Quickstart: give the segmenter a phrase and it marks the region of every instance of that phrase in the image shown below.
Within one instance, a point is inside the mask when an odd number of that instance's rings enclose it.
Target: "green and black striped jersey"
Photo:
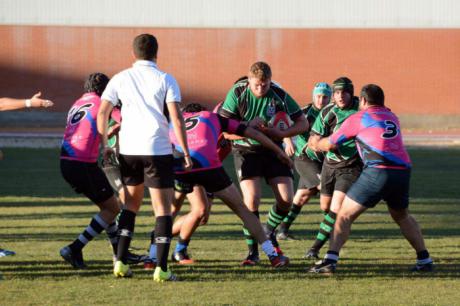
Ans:
[[[353,97],[351,105],[344,109],[339,108],[335,103],[330,103],[322,109],[319,115],[315,121],[311,130],[311,134],[316,134],[326,138],[339,129],[343,122],[351,115],[357,112],[359,107],[359,100],[357,97]],[[335,150],[327,152],[325,157],[325,161],[329,166],[337,168],[345,167],[359,160],[359,156],[357,150],[354,139],[351,139],[338,146]]]
[[[321,111],[312,105],[314,104],[309,104],[303,108],[302,107],[302,111],[305,117],[308,122],[308,127],[309,127],[307,131],[303,133],[298,135],[296,139],[296,147],[295,156],[306,156],[313,161],[317,161],[322,162],[324,159],[324,152],[316,152],[308,147],[308,142],[310,134],[310,131],[314,123],[320,112]]]
[[[302,115],[302,111],[294,99],[284,90],[272,82],[269,90],[265,96],[260,98],[255,97],[249,87],[247,80],[242,80],[234,85],[227,94],[226,98],[218,112],[221,116],[242,121],[249,121],[257,117],[263,118],[267,123],[277,112],[282,111],[286,112],[294,122],[298,117]],[[261,144],[252,139],[246,139],[242,140],[237,140],[233,141],[233,146],[240,149],[257,150],[261,148]],[[278,140],[277,144],[282,144]]]

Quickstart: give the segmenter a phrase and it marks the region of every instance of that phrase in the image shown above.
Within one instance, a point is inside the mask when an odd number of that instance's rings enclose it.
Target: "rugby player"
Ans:
[[[321,109],[329,103],[332,93],[331,87],[327,83],[322,82],[315,84],[312,92],[313,102],[301,109],[308,123],[308,130],[296,137],[294,157],[295,168],[299,176],[298,187],[294,197],[292,206],[288,214],[280,225],[277,235],[277,240],[292,240],[296,239],[288,232],[290,227],[300,212],[303,206],[308,202],[310,198],[314,196],[319,192],[321,171],[324,155],[322,152],[315,152],[308,147],[308,140],[311,128]]]
[[[408,213],[411,166],[410,158],[403,144],[399,121],[396,115],[384,106],[384,92],[378,85],[368,84],[362,88],[360,98],[360,111],[347,119],[340,128],[329,137],[320,139],[317,147],[324,151],[330,151],[336,149],[342,143],[352,140],[356,142],[360,156],[364,163],[364,169],[357,180],[348,191],[339,212],[331,237],[329,249],[323,260],[311,268],[309,272],[318,273],[335,273],[340,250],[348,239],[352,223],[366,210],[373,207],[382,199],[386,202],[390,215],[399,226],[403,235],[415,250],[417,258],[416,263],[412,271],[428,272],[433,270],[433,262],[426,248],[420,227],[414,218]]]
[[[289,167],[293,163],[283,150],[262,133],[235,120],[228,119],[205,110],[200,104],[188,104],[184,111],[187,133],[187,138],[194,167],[189,172],[176,171],[176,179],[182,188],[187,187],[191,193],[193,186],[200,185],[220,199],[236,213],[243,221],[245,226],[261,245],[263,250],[268,256],[273,267],[281,267],[288,264],[288,258],[276,252],[272,243],[267,237],[257,217],[248,210],[239,194],[238,190],[226,173],[219,158],[217,151],[219,135],[225,132],[258,140],[261,145],[274,152],[274,156]],[[194,213],[196,203],[191,203],[192,209],[183,222],[179,238],[179,244],[183,247],[175,250],[185,255],[189,239],[199,224],[201,219],[202,215]],[[182,150],[171,130],[170,135],[177,150]]]
[[[307,122],[299,106],[287,92],[271,81],[272,75],[270,66],[263,62],[256,62],[249,69],[248,79],[244,79],[234,85],[229,91],[218,113],[224,117],[249,122],[254,126],[262,130],[281,147],[283,138],[293,137],[307,130]],[[245,204],[253,214],[259,217],[259,208],[261,196],[261,177],[265,179],[270,186],[274,194],[276,202],[270,210],[265,228],[266,232],[270,237],[278,253],[282,253],[276,240],[275,230],[288,213],[292,204],[294,192],[293,187],[293,177],[292,170],[287,165],[282,163],[273,153],[265,148],[257,141],[248,138],[233,141],[233,153],[235,166]],[[256,241],[245,227],[244,232],[248,246],[249,252],[242,265],[255,265],[259,260],[258,246]],[[279,111],[286,112],[294,123],[284,131],[267,125],[268,122]]]
[[[346,192],[357,178],[361,172],[362,164],[359,158],[354,141],[350,140],[339,145],[336,150],[327,153],[324,160],[321,175],[320,206],[325,215],[313,245],[306,253],[305,258],[318,258],[319,251],[329,237],[335,223],[336,215],[340,208]],[[334,103],[331,103],[322,109],[320,114],[315,121],[311,130],[311,135],[309,139],[309,147],[315,151],[318,151],[316,145],[319,137],[326,137],[330,135],[341,126],[345,119],[358,111],[359,103],[359,99],[354,96],[354,87],[352,81],[346,77],[340,77],[334,81],[332,86]]]
[[[82,250],[87,243],[105,229],[116,253],[116,243],[113,239],[116,235],[117,227],[114,221],[119,211],[119,203],[106,177],[97,164],[99,153],[100,137],[97,131],[96,124],[97,114],[101,104],[100,97],[110,79],[103,73],[93,73],[87,79],[84,86],[85,94],[73,104],[68,114],[67,123],[61,148],[60,165],[62,176],[77,193],[82,193],[100,208],[100,212],[94,216],[86,229],[70,245],[63,247],[60,251],[61,256],[76,269],[82,269],[86,267],[83,259]]]

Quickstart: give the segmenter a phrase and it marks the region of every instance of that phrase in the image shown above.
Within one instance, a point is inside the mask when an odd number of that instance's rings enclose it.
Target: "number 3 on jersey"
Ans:
[[[68,117],[68,122],[72,125],[74,125],[81,121],[86,116],[87,112],[87,110],[93,106],[95,104],[89,103],[74,108],[70,110]]]
[[[399,134],[398,127],[393,121],[389,120],[385,120],[384,123],[385,127],[385,131],[381,136],[382,138],[389,139],[396,137]]]

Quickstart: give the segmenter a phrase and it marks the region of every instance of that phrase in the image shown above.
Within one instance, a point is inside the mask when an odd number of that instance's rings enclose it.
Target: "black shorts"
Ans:
[[[124,155],[120,154],[119,158],[121,175],[123,180],[123,184],[130,186],[135,186],[144,183],[146,187],[153,188],[172,188],[174,185],[173,160],[173,155],[158,155],[154,156],[136,155]]]
[[[235,150],[233,153],[235,167],[239,181],[255,177],[264,177],[267,183],[271,179],[277,177],[289,177],[293,179],[292,169],[287,165],[283,163],[272,153],[268,151],[253,153],[249,153]]]
[[[223,167],[218,168],[200,171],[189,172],[178,174],[176,174],[175,181],[175,190],[182,193],[191,193],[193,190],[193,186],[198,185],[203,186],[207,193],[214,193],[222,190],[230,186],[232,182],[230,178],[225,171]]]
[[[351,187],[347,193],[348,197],[362,205],[369,208],[374,207],[381,199],[385,200],[388,206],[395,209],[404,209],[408,207],[409,203],[409,193],[410,177],[411,173],[410,169],[393,169],[371,168],[365,168],[355,183]]]
[[[322,163],[318,161],[314,161],[304,156],[296,156],[294,160],[295,169],[299,175],[298,189],[310,189],[316,187],[320,184],[321,173],[322,167]]]
[[[114,193],[104,173],[97,165],[97,163],[89,163],[71,160],[61,159],[60,162],[61,174],[66,181],[75,191],[75,192],[83,194],[90,199],[93,203],[98,204],[104,202],[114,195]]]
[[[358,179],[362,169],[362,164],[358,162],[351,165],[341,168],[336,168],[330,167],[327,163],[323,163],[321,174],[321,195],[332,196],[334,191],[340,191],[346,193],[354,182]]]

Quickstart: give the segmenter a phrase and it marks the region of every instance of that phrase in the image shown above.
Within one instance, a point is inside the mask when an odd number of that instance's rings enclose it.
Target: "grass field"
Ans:
[[[151,272],[143,271],[141,267],[134,267],[135,276],[131,279],[114,279],[111,273],[112,265],[109,245],[103,234],[85,248],[84,253],[89,269],[82,271],[75,271],[62,261],[58,253],[60,248],[72,241],[85,226],[97,209],[85,199],[76,196],[60,177],[58,165],[58,151],[49,149],[4,149],[5,160],[0,162],[0,174],[2,178],[0,185],[0,246],[17,252],[16,256],[0,258],[0,270],[4,278],[0,282],[0,305],[177,305],[318,305],[460,305],[460,196],[459,189],[460,149],[414,149],[410,151],[414,163],[411,210],[421,225],[430,251],[437,265],[436,272],[426,275],[414,274],[407,271],[414,263],[415,254],[401,235],[382,204],[364,214],[354,225],[350,240],[342,251],[338,272],[332,277],[310,275],[304,272],[311,263],[302,259],[305,249],[310,246],[321,218],[316,199],[305,207],[293,227],[293,234],[303,240],[282,243],[282,247],[293,263],[288,269],[280,271],[270,268],[268,261],[264,259],[261,265],[253,268],[241,268],[238,263],[246,254],[246,247],[242,236],[241,223],[227,208],[219,203],[215,205],[208,225],[198,229],[190,246],[193,257],[199,261],[195,266],[170,265],[182,281],[176,283],[158,284],[153,282]],[[133,246],[138,253],[146,250],[153,221],[149,206],[144,204],[138,218]],[[266,190],[261,210],[264,214],[261,220],[266,221],[265,213],[274,202]],[[230,160],[226,167],[231,169]]]

